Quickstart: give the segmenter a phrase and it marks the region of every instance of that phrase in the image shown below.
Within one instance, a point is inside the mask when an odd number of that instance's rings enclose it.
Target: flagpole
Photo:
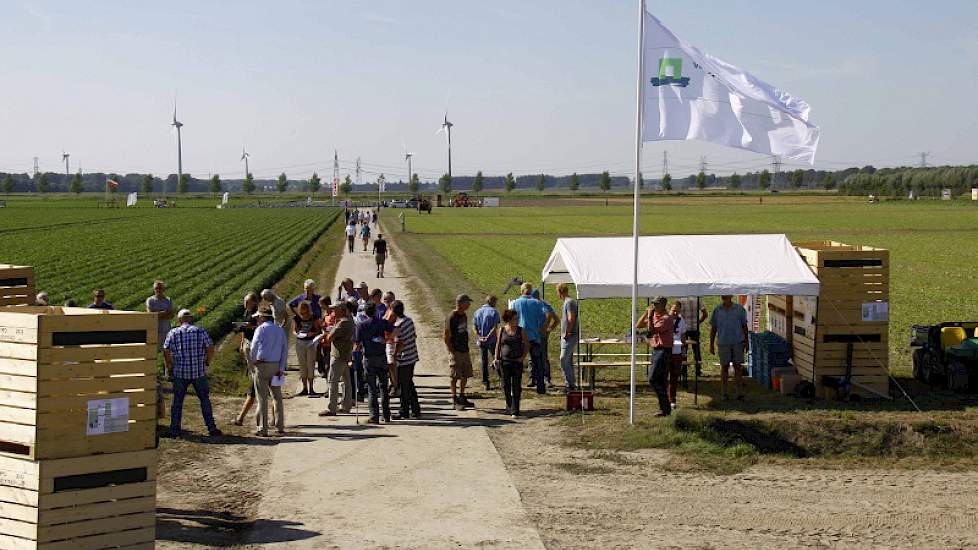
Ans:
[[[642,144],[642,117],[644,94],[644,53],[643,40],[644,34],[645,0],[639,0],[638,66],[637,73],[635,154],[635,175],[633,195],[633,264],[631,298],[631,336],[630,367],[629,423],[633,425],[635,421],[637,335],[638,275],[639,247],[639,220]]]

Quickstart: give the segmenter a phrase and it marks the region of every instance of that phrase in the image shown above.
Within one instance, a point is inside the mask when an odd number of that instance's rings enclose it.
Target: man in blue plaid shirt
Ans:
[[[172,377],[174,395],[171,410],[171,436],[180,438],[183,402],[189,386],[193,386],[200,401],[203,416],[210,435],[219,436],[223,434],[216,426],[209,397],[209,389],[206,371],[214,352],[213,343],[205,329],[193,325],[193,316],[189,310],[183,309],[178,314],[180,326],[172,329],[167,335],[163,344],[165,365],[168,376]]]

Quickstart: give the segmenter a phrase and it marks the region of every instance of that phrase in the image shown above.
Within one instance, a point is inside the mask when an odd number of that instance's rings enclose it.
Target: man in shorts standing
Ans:
[[[384,266],[388,252],[386,240],[384,240],[382,234],[378,233],[377,238],[374,242],[373,247],[373,252],[377,267],[377,278],[384,278]]]
[[[468,323],[466,312],[472,302],[471,298],[465,294],[461,294],[456,299],[456,306],[447,319],[443,337],[450,356],[451,389],[453,405],[456,410],[462,410],[466,407],[473,407],[474,403],[467,400],[465,390],[467,381],[473,374],[473,369],[469,352]]]
[[[721,399],[728,400],[727,386],[729,365],[732,363],[734,367],[734,381],[737,400],[743,400],[742,368],[744,353],[748,343],[748,330],[746,310],[739,303],[734,303],[731,295],[721,296],[722,303],[714,308],[710,321],[711,326],[710,337],[710,353],[715,353],[715,344],[719,345],[718,353],[721,367]]]

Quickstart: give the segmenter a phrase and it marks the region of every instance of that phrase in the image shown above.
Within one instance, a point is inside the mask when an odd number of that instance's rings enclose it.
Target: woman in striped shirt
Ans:
[[[404,304],[396,299],[390,307],[395,319],[394,324],[395,358],[397,362],[397,377],[400,388],[400,398],[399,419],[420,418],[420,406],[416,389],[413,381],[414,367],[419,359],[416,342],[416,333],[413,321],[404,314]]]

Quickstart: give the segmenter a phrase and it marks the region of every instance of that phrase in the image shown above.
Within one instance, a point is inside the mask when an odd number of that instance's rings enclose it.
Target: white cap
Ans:
[[[189,309],[181,309],[178,313],[177,318],[181,320],[188,318],[192,320],[193,316]]]
[[[311,287],[315,287],[316,285],[315,281],[311,279],[308,279],[304,281],[304,287],[307,288]]]

